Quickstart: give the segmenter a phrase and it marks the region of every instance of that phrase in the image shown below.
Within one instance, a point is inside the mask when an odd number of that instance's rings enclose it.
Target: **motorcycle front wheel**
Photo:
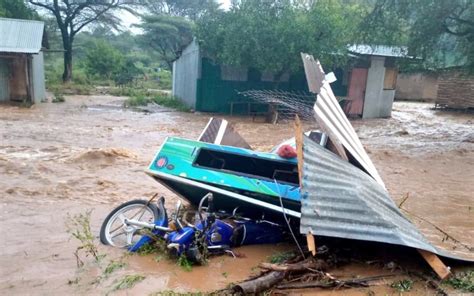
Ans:
[[[145,200],[133,200],[122,204],[113,210],[105,219],[101,227],[100,234],[100,240],[103,244],[121,248],[125,248],[131,246],[137,242],[141,236],[138,231],[142,229],[141,227],[125,224],[125,219],[131,220],[131,219],[149,223],[153,223],[158,217],[158,210],[156,205]]]

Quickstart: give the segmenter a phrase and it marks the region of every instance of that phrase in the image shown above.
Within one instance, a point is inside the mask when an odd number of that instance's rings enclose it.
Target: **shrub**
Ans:
[[[57,91],[55,92],[54,93],[54,97],[52,101],[54,103],[65,102],[65,98],[63,94],[61,92]]]

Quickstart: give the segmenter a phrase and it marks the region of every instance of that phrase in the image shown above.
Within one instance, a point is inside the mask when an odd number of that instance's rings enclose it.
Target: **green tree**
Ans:
[[[300,52],[308,52],[314,54],[326,64],[334,64],[345,61],[347,45],[351,43],[354,37],[355,30],[360,19],[360,13],[357,6],[340,1],[332,0],[303,1],[277,0],[273,1],[259,0],[242,0],[234,4],[229,11],[211,11],[197,21],[196,32],[200,44],[207,54],[215,58],[220,62],[228,65],[253,67],[263,71],[268,70],[280,74],[301,68]]]
[[[125,9],[130,10],[130,7],[140,2],[139,0],[84,0],[80,1],[62,0],[28,0],[29,3],[43,10],[53,16],[57,23],[61,36],[64,53],[64,71],[62,76],[63,82],[67,82],[72,79],[73,53],[73,46],[76,35],[88,25],[101,23],[116,27],[120,20],[112,13],[119,9]]]
[[[200,17],[205,13],[209,11],[219,9],[219,5],[216,0],[143,0],[145,5],[149,11],[153,14],[162,14],[172,16],[178,16],[185,17],[191,20],[196,20]]]
[[[364,41],[371,43],[395,43],[407,45],[411,55],[424,58],[426,67],[445,67],[447,62],[453,63],[453,58],[458,59],[457,63],[464,63],[470,70],[474,72],[474,0],[451,0],[447,1],[437,0],[376,0],[373,8],[361,24],[361,29],[364,33]],[[447,59],[445,53],[452,58]]]
[[[181,55],[182,51],[193,39],[193,23],[183,17],[164,15],[157,15],[155,16],[149,15],[141,17],[143,22],[140,26],[143,30],[144,34],[140,36],[141,43],[144,47],[148,47],[158,53],[160,57],[168,66],[171,71],[172,67],[172,63]]]
[[[91,76],[97,76],[108,79],[112,78],[114,74],[118,73],[122,66],[124,62],[124,56],[117,50],[106,42],[101,40],[97,40],[99,41],[94,42],[93,46],[87,50],[86,55],[85,62],[84,62],[87,74]]]
[[[0,0],[0,17],[10,18],[23,19],[39,19],[39,15],[32,9],[25,4],[25,1],[21,0]]]

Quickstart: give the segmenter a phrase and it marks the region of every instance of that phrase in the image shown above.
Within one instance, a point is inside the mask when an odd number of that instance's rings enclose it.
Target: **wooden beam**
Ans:
[[[300,119],[298,115],[296,115],[295,118],[295,141],[297,153],[298,170],[300,189],[300,191],[302,187],[303,169],[304,160],[303,157],[303,132],[302,125]]]
[[[436,273],[440,279],[444,279],[450,276],[451,274],[450,268],[443,263],[436,254],[429,252],[424,250],[418,249],[418,251],[424,259],[431,267]]]
[[[316,247],[315,240],[314,236],[310,233],[309,232],[306,236],[308,248],[309,250],[312,254],[314,257],[316,254]]]

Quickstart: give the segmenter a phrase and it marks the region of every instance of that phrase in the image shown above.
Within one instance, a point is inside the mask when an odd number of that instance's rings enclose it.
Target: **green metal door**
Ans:
[[[9,85],[9,81],[8,64],[6,59],[4,59],[0,58],[0,102],[4,101],[8,101],[10,96]]]

